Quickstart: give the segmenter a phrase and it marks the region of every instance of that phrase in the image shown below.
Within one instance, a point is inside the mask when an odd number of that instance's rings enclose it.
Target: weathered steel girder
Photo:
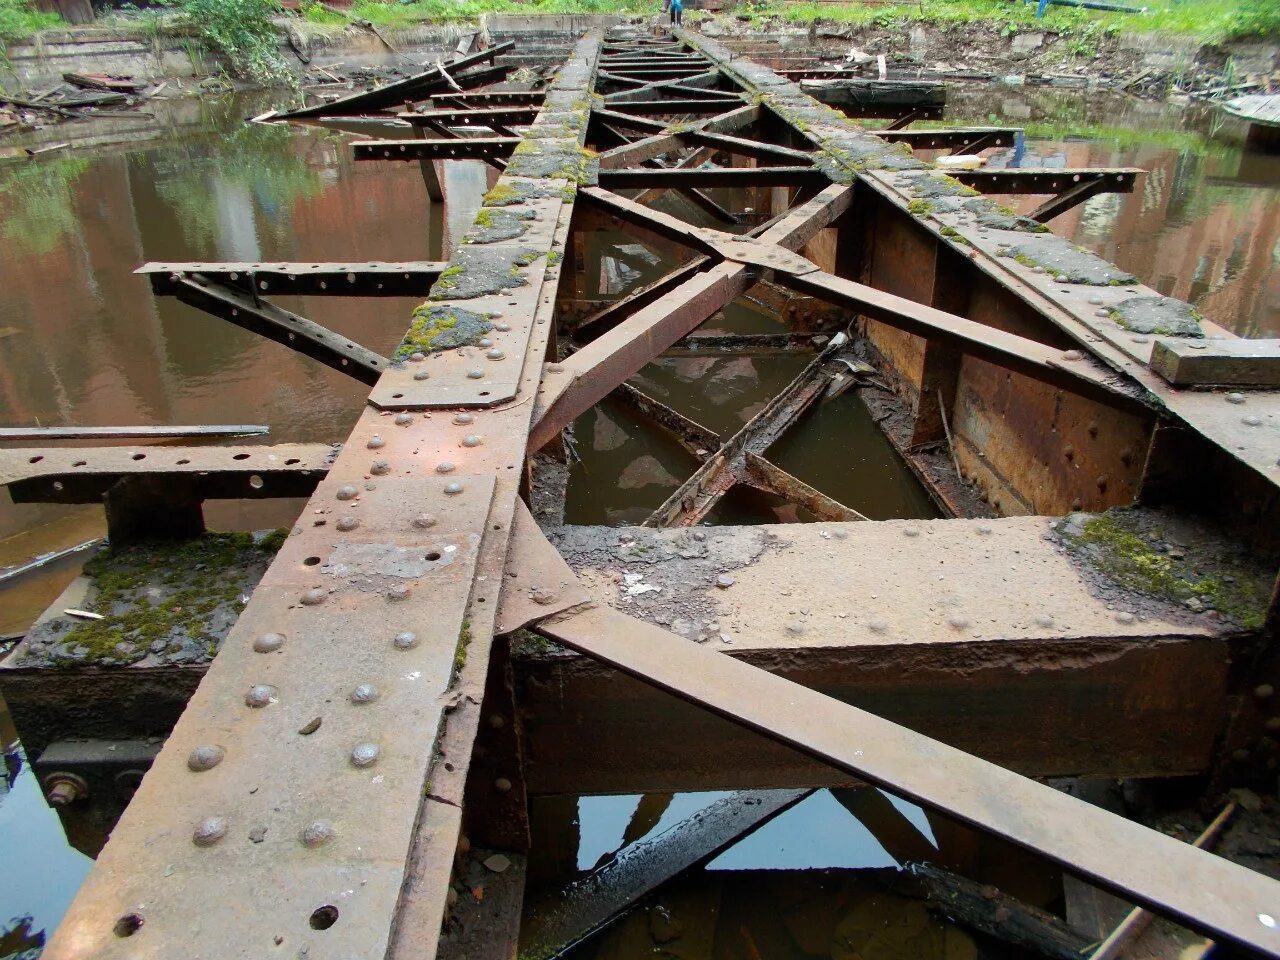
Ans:
[[[387,263],[342,263],[338,262],[256,263],[251,262],[203,263],[147,263],[135,272],[148,276],[156,293],[166,295],[171,292],[168,288],[174,276],[189,278],[197,276],[257,296],[273,295],[334,296],[424,296],[446,267],[447,263],[424,261]]]
[[[862,133],[826,115],[814,126],[788,120],[788,109],[821,109],[771,71],[731,57],[719,46],[678,31],[678,42],[581,42],[564,65],[525,136],[356,145],[378,159],[457,159],[469,143],[486,160],[528,138],[573,161],[546,177],[527,170],[502,181],[531,217],[520,238],[480,244],[497,262],[502,285],[468,290],[437,281],[430,305],[489,317],[489,344],[422,351],[393,364],[259,299],[260,283],[297,283],[287,268],[245,283],[237,264],[152,271],[156,287],[374,382],[369,402],[310,503],[236,624],[45,954],[51,960],[148,955],[363,957],[399,960],[436,955],[465,805],[480,830],[518,849],[526,842],[525,768],[518,737],[503,733],[481,763],[471,764],[483,709],[496,730],[517,708],[506,661],[489,662],[494,636],[526,627],[784,747],[846,777],[871,782],[1032,850],[1104,886],[1230,944],[1280,957],[1274,909],[1280,885],[812,688],[725,654],[726,633],[706,647],[599,602],[542,535],[517,497],[527,458],[630,376],[763,279],[811,295],[925,345],[924,370],[981,362],[1057,395],[1150,422],[1166,410],[1191,422],[1201,409],[1092,328],[1058,317],[1081,351],[997,327],[939,284],[924,303],[863,281],[877,278],[849,268],[864,198],[905,209],[911,181],[900,169],[841,171],[848,163],[826,138]],[[957,577],[981,577],[991,564],[990,537],[1042,561],[1014,574],[1029,595],[1049,582],[1093,632],[1067,638],[1085,645],[1119,635],[1187,654],[1164,680],[1212,713],[1228,683],[1225,628],[1117,623],[1046,540],[1045,520],[1012,520],[999,527],[940,521],[937,541],[970,562]],[[680,269],[583,323],[585,344],[559,364],[552,357],[559,261],[546,254],[568,248],[576,197],[692,253]],[[780,575],[858,597],[866,585],[847,576],[856,560],[869,580],[893,566],[901,589],[918,593],[919,553],[898,543],[926,544],[919,526],[834,523],[806,534],[803,576],[767,557],[743,577],[771,575],[746,594],[771,603]],[[826,385],[817,364],[716,453],[682,491],[714,496],[730,474],[803,501],[822,517],[853,513],[762,459],[768,444]],[[692,225],[606,188],[737,186],[792,188],[793,207],[744,237]],[[584,133],[612,129],[612,163],[646,163],[673,149],[711,150],[788,166],[600,170],[596,186],[583,153]],[[433,91],[499,47],[344,102],[334,112],[383,109],[417,98],[464,105],[487,101]],[[911,594],[883,620],[859,624],[877,636],[945,631],[940,646],[974,626],[943,597],[928,608]],[[927,254],[930,273],[994,267],[942,243],[966,224],[951,210],[901,223],[939,241]],[[1000,599],[996,636],[1046,645],[1013,593]],[[695,446],[715,434],[630,391],[624,394]],[[739,134],[767,112],[810,152],[758,143]],[[989,171],[984,184],[1036,193],[1053,185],[1042,171]],[[1219,731],[1199,722],[1196,749],[1162,748],[1178,773],[1200,762]],[[634,63],[657,50],[683,57],[675,79],[645,80]],[[602,50],[627,88],[590,110]],[[1121,701],[1149,664],[1141,647],[1138,668],[1108,667],[1107,690]],[[1016,292],[1062,314],[1049,288],[1067,282],[1053,274]],[[89,464],[12,479],[65,484]],[[703,116],[699,130],[674,129],[643,116]],[[462,276],[477,245],[467,244],[450,261]],[[300,458],[283,473],[300,478],[314,471]],[[1144,716],[1159,716],[1160,705],[1140,693]],[[855,644],[834,619],[820,629]],[[155,457],[183,457],[187,451],[158,447]],[[696,96],[703,83],[735,90]],[[778,634],[777,616],[753,618]],[[240,459],[231,447],[201,454]],[[629,144],[618,129],[648,135]]]

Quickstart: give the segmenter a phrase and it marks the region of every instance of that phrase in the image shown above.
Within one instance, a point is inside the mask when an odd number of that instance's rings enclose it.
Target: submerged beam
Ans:
[[[1139,168],[1082,168],[1046,169],[1008,168],[1004,169],[955,170],[946,171],[951,177],[983,193],[996,194],[1058,194],[1084,183],[1093,183],[1095,192],[1132,193],[1137,176],[1146,172]]]
[[[453,137],[446,139],[386,140],[360,141],[351,143],[354,160],[398,160],[402,161],[479,159],[483,160],[508,157],[522,141],[520,137],[498,137],[488,138],[466,137]]]

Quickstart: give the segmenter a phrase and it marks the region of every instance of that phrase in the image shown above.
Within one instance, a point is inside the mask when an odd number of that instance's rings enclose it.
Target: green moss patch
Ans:
[[[35,628],[29,637],[27,666],[39,663],[62,667],[95,665],[198,663],[210,660],[243,607],[242,597],[250,594],[287,535],[286,529],[257,537],[249,533],[211,533],[189,541],[156,541],[103,549],[84,566],[84,573],[92,581],[85,608],[104,617],[100,621],[57,616]]]
[[[1123,589],[1197,610],[1216,610],[1221,616],[1247,630],[1259,630],[1264,622],[1274,580],[1274,567],[1240,551],[1236,541],[1222,534],[1187,530],[1185,521],[1148,511],[1115,509],[1099,515],[1071,515],[1058,525],[1058,533],[1078,558]]]
[[[425,303],[415,309],[409,329],[393,356],[394,361],[404,360],[416,352],[429,353],[475,344],[493,328],[488,316],[456,307]]]

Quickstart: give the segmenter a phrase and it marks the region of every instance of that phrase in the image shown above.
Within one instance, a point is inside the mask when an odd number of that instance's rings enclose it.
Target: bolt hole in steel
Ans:
[[[307,566],[313,566],[317,565],[321,562],[321,558],[317,556],[310,556],[304,559],[304,564]]]
[[[138,914],[134,913],[130,913],[122,916],[116,921],[113,927],[113,931],[117,937],[124,938],[133,936],[144,925],[144,919]]]
[[[177,465],[188,465],[191,461],[188,459],[180,459],[177,461]]]
[[[333,926],[337,921],[339,917],[339,912],[337,908],[331,905],[326,905],[314,910],[310,917],[309,921],[311,928],[317,930],[326,930]]]
[[[249,458],[249,454],[245,453],[240,453],[233,456],[233,459],[238,461],[245,460]]]
[[[133,455],[132,458],[135,461],[140,461],[145,459],[146,455],[139,453]]]
[[[425,560],[432,562],[439,560],[441,558],[441,554],[437,551],[429,551],[425,556]]]
[[[87,461],[82,460],[78,460],[73,463],[73,467],[82,467],[87,465]]]
[[[37,455],[30,458],[28,463],[34,464],[40,462],[45,458],[41,455]]]

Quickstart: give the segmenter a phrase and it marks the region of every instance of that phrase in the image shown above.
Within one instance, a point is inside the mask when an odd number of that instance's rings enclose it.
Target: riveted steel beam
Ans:
[[[0,427],[0,442],[40,442],[74,440],[138,439],[225,438],[267,434],[270,428],[265,425],[247,425],[194,425],[79,427]]]
[[[418,415],[366,407],[346,444],[237,622],[47,948],[49,960],[151,956],[260,957],[279,952],[345,960],[434,956],[460,827],[460,799],[470,763],[532,406],[520,399],[499,408]],[[532,397],[546,352],[559,266],[517,264],[511,280],[533,288],[493,336],[518,376],[517,389]],[[591,37],[575,47],[552,91],[584,99],[589,90],[600,40]],[[572,204],[562,178],[535,184],[555,203],[547,247],[567,238]],[[580,149],[581,131],[564,145]]]
[[[295,350],[366,383],[375,383],[387,367],[386,359],[316,323],[259,298],[256,294],[222,284],[198,274],[186,275],[171,273],[164,282],[152,281],[157,294],[174,296],[182,302]]]
[[[1007,169],[954,170],[947,171],[953,178],[983,193],[998,194],[1058,194],[1084,183],[1094,183],[1096,192],[1132,193],[1137,176],[1146,172],[1139,168],[1079,168],[1047,169],[1011,168]]]
[[[908,144],[914,149],[937,150],[946,149],[955,152],[974,153],[987,148],[1012,146],[1020,128],[977,127],[937,130],[898,130],[894,129],[874,131],[876,135],[887,142]]]
[[[351,143],[354,160],[397,160],[402,161],[484,159],[505,158],[520,144],[521,138],[513,137],[475,138],[471,137],[453,137],[446,139],[388,140],[360,141]]]
[[[172,276],[190,277],[197,276],[253,295],[360,296],[424,296],[447,266],[444,262],[412,261],[387,263],[317,262],[271,262],[177,263],[149,262],[134,272],[148,276],[155,292],[162,295],[168,294]]]
[[[395,118],[417,126],[424,126],[436,123],[446,127],[469,127],[476,128],[491,127],[493,123],[519,125],[530,123],[538,113],[538,106],[533,105],[525,106],[496,106],[464,110],[456,109],[432,109],[397,113]]]

